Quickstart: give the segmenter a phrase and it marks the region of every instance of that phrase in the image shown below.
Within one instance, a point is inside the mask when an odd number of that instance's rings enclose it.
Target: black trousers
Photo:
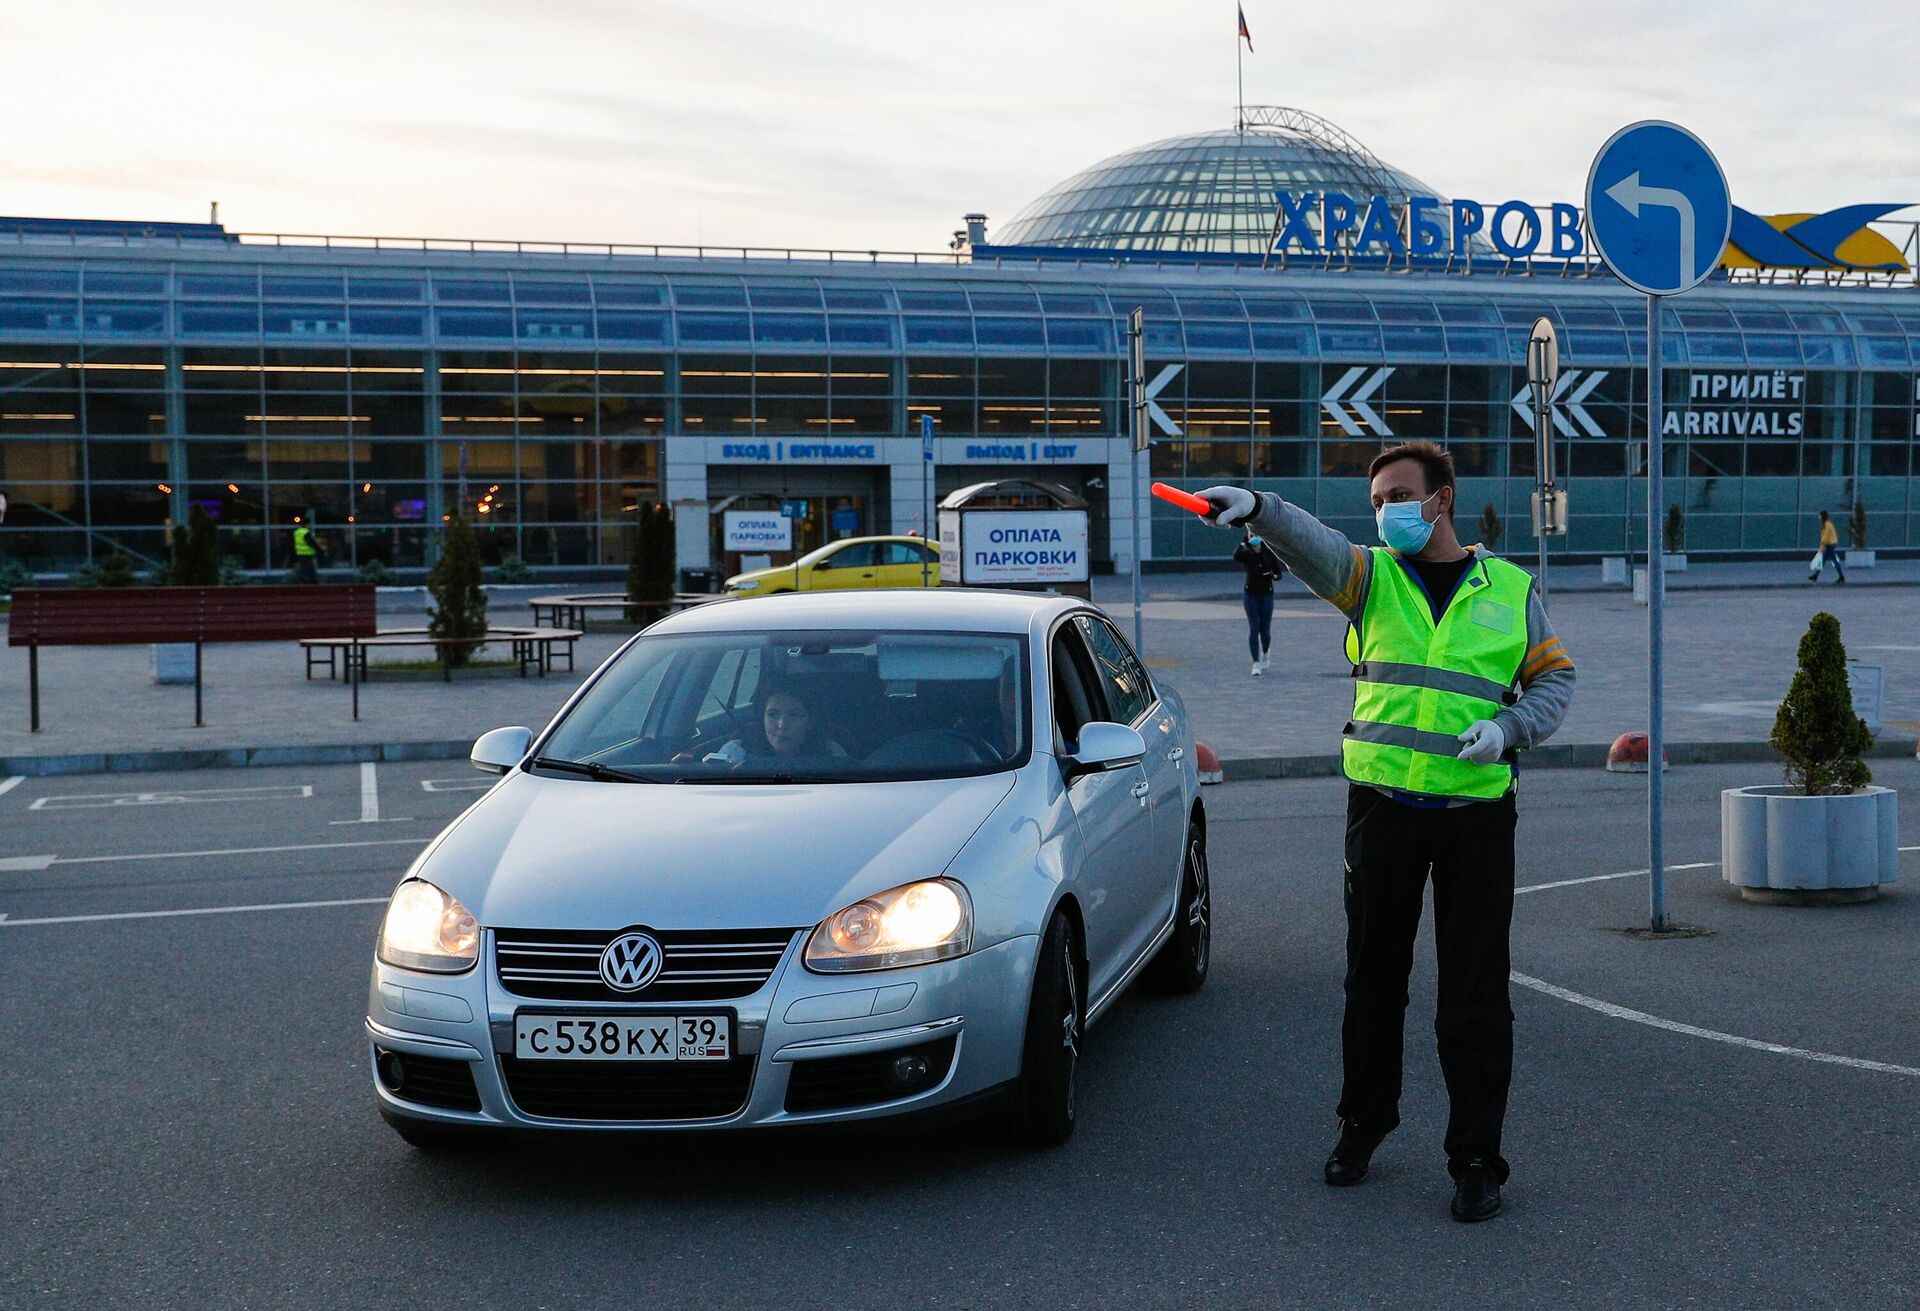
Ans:
[[[1509,938],[1514,896],[1514,839],[1517,816],[1514,796],[1443,809],[1420,809],[1403,804],[1370,787],[1351,785],[1345,844],[1345,900],[1348,928],[1342,1044],[1344,1076],[1339,1117],[1383,1135],[1399,1125],[1404,1023],[1413,953],[1429,872],[1434,886],[1438,997],[1435,1031],[1451,1109],[1444,1145],[1452,1171],[1476,1155],[1489,1159],[1503,1182],[1508,1174],[1500,1143],[1512,1070],[1513,1018],[1509,997]]]

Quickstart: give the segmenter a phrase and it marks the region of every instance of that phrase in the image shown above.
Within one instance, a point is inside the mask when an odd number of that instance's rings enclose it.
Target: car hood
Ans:
[[[724,586],[733,587],[743,581],[752,581],[785,580],[797,577],[795,565],[791,564],[770,567],[745,572],[731,576],[725,580]]]
[[[495,927],[612,929],[638,924],[658,928],[794,928],[810,925],[848,904],[903,882],[940,875],[1015,784],[1014,772],[959,780],[819,785],[634,785],[551,778],[516,772],[474,806],[422,860],[415,871],[460,899],[484,925]]]

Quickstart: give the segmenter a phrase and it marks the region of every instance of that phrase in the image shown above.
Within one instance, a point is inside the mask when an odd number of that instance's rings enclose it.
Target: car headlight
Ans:
[[[757,590],[761,584],[758,580],[745,580],[728,584],[728,590],[739,592],[749,592]]]
[[[402,882],[394,893],[382,926],[377,953],[383,963],[409,969],[453,973],[470,968],[477,959],[480,927],[474,916],[456,899],[425,880],[411,879]]]
[[[887,969],[930,962],[964,955],[971,947],[972,913],[970,899],[963,885],[945,878],[905,884],[856,903],[823,920],[810,935],[804,954],[805,967],[822,973]]]

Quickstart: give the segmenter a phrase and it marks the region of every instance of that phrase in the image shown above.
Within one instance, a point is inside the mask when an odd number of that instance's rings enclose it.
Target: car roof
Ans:
[[[929,588],[831,590],[723,600],[698,605],[676,613],[646,630],[651,634],[803,628],[888,628],[1026,633],[1039,621],[1086,605],[1077,598],[1052,593],[1009,591],[977,588],[941,587]]]

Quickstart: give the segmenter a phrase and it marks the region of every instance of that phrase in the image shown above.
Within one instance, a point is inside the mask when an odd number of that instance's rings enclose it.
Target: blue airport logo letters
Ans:
[[[1392,199],[1377,194],[1362,201],[1339,191],[1277,192],[1280,229],[1273,248],[1312,254],[1329,250],[1432,258],[1467,252],[1476,237],[1489,241],[1500,254],[1520,258],[1539,254],[1558,259],[1576,259],[1586,252],[1578,207],[1562,202],[1547,205],[1547,218],[1531,203],[1512,199],[1493,206],[1466,199],[1447,201],[1431,196],[1409,196],[1405,204],[1405,224],[1396,217]]]

